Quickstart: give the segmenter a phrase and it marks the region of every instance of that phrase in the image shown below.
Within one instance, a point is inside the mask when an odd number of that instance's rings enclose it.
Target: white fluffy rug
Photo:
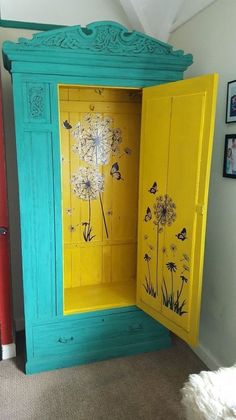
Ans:
[[[236,364],[232,368],[222,368],[214,372],[203,371],[199,374],[193,374],[189,376],[189,381],[186,382],[182,390],[182,403],[184,407],[187,420],[232,420],[236,419]]]

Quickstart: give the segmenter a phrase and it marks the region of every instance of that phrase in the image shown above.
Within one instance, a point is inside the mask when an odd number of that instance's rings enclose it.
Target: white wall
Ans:
[[[236,362],[236,180],[222,177],[222,169],[224,146],[224,136],[228,133],[236,133],[236,124],[225,124],[226,89],[228,81],[236,80],[236,51],[235,32],[236,0],[219,0],[197,15],[174,32],[173,32],[168,42],[176,47],[192,53],[194,57],[194,63],[185,76],[190,77],[213,72],[219,73],[220,78],[217,109],[214,145],[209,200],[206,245],[202,310],[200,330],[200,346],[198,350],[211,368],[220,365],[230,365]]]
[[[113,20],[118,22],[127,27],[129,22],[121,5],[119,0],[71,0],[67,1],[63,0],[43,0],[37,1],[33,0],[22,0],[18,1],[14,0],[1,0],[1,4],[0,8],[1,12],[1,19],[52,24],[65,25],[75,25],[79,24],[85,26],[92,21],[101,20]]]

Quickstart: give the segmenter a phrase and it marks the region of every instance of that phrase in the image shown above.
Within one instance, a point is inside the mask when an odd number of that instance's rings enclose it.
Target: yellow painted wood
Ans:
[[[63,219],[64,265],[64,286],[65,290],[64,307],[66,314],[90,309],[105,308],[134,304],[134,288],[136,284],[137,240],[138,190],[139,156],[141,99],[140,92],[133,90],[88,88],[68,86],[59,88],[60,130],[62,165],[62,197]],[[63,121],[67,120],[73,128],[79,121],[86,130],[89,126],[84,117],[89,114],[93,116],[99,114],[104,118],[109,117],[113,119],[112,127],[121,130],[122,140],[116,153],[111,154],[109,162],[103,165],[98,165],[97,170],[104,175],[104,190],[101,194],[109,237],[106,237],[99,199],[91,200],[91,214],[92,234],[96,235],[91,242],[85,242],[83,236],[83,224],[88,218],[88,201],[79,199],[72,191],[71,180],[72,175],[81,167],[94,167],[80,159],[79,155],[73,152],[73,147],[76,143],[72,130],[66,129],[63,125]],[[122,179],[118,180],[110,175],[112,165],[118,162]],[[89,300],[89,295],[85,295],[90,289],[90,294],[93,287],[97,290],[101,287],[98,300]],[[132,282],[132,299],[129,292],[130,288],[122,287],[126,283]],[[81,290],[81,298],[72,297],[78,295]],[[119,290],[128,290],[127,295]]]
[[[216,97],[217,83],[218,79],[217,75],[210,75],[155,87],[143,89],[143,112],[142,119],[140,181],[139,225],[138,244],[137,305],[187,342],[193,345],[197,345],[201,294],[208,192]],[[160,209],[163,202],[168,203],[169,207],[164,206],[169,216],[168,223],[164,223],[162,232],[157,233],[157,226],[153,223],[155,219],[154,204]],[[148,263],[151,268],[150,275],[153,284],[158,281],[158,297],[153,297],[145,291],[145,276],[149,276]],[[155,195],[148,191],[153,181],[158,183],[158,190]],[[149,222],[144,221],[147,206],[152,210],[152,218]],[[150,252],[149,243],[150,239],[155,248]],[[155,265],[157,261],[159,268],[155,277]],[[159,241],[154,243],[155,233],[159,237]],[[165,300],[166,295],[170,298]]]
[[[129,306],[136,304],[136,283],[132,281],[121,281],[119,282],[87,286],[70,288],[65,288],[64,303],[64,314],[67,315],[77,312],[86,312],[104,309]]]
[[[105,87],[101,86],[91,86],[87,87],[83,86],[78,87],[77,85],[72,86],[64,85],[60,85],[60,100],[81,101],[89,101],[94,101],[95,103],[100,102],[126,102],[124,103],[131,102],[133,103],[136,102],[140,103],[142,94],[142,90],[134,88],[124,89],[114,87],[110,88]]]

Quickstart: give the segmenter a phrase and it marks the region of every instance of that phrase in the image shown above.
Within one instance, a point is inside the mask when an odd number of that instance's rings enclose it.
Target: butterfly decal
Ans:
[[[65,120],[64,122],[63,120],[63,126],[64,128],[69,130],[70,129],[72,128],[71,124],[67,121],[69,120]]]
[[[117,162],[113,164],[110,171],[110,175],[115,179],[117,180],[121,180],[122,178],[121,174],[119,170],[119,166]]]
[[[183,228],[179,233],[175,235],[179,240],[183,241],[187,239],[187,232],[186,228]]]
[[[149,207],[147,207],[146,214],[144,218],[144,221],[147,222],[151,220],[152,219],[152,215],[151,210]]]
[[[153,194],[157,194],[156,193],[158,190],[157,182],[154,182],[152,186],[148,191]]]

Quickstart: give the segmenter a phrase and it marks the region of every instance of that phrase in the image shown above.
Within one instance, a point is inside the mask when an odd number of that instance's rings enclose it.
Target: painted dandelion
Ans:
[[[72,177],[71,182],[73,191],[76,196],[81,199],[86,201],[98,199],[99,195],[104,189],[104,180],[103,175],[96,170],[92,168],[87,167],[83,167],[78,169],[78,170]]]
[[[176,206],[172,199],[166,194],[166,195],[162,196],[158,196],[155,203],[154,204],[154,214],[156,219],[156,223],[159,225],[166,226],[171,226],[172,224],[176,219]]]
[[[153,222],[156,227],[157,236],[156,239],[156,248],[158,251],[159,247],[159,236],[162,231],[164,226],[170,226],[175,222],[176,218],[176,206],[173,200],[166,194],[167,195],[163,195],[157,196],[155,202],[153,206],[154,212]],[[157,256],[156,271],[156,289],[158,292],[158,258]],[[164,254],[165,252],[166,254],[166,248],[165,250]]]
[[[91,241],[96,235],[92,235],[91,218],[91,201],[99,198],[101,206],[101,208],[106,235],[108,238],[108,233],[103,205],[102,201],[101,194],[104,190],[104,179],[103,175],[96,170],[92,168],[88,167],[83,167],[78,169],[76,173],[72,177],[71,182],[72,186],[72,190],[76,197],[85,201],[88,201],[88,221],[81,223],[84,227],[83,235],[86,242]]]
[[[119,146],[122,141],[121,130],[117,128],[112,128],[113,120],[109,117],[104,117],[100,114],[86,114],[82,123],[78,122],[72,132],[72,134],[76,141],[73,147],[73,151],[78,154],[81,160],[94,165],[103,165],[109,162],[111,154],[115,154],[119,153]]]
[[[174,257],[175,255],[175,254],[177,250],[177,249],[176,245],[172,243],[171,245],[170,243],[170,249],[173,255]]]

